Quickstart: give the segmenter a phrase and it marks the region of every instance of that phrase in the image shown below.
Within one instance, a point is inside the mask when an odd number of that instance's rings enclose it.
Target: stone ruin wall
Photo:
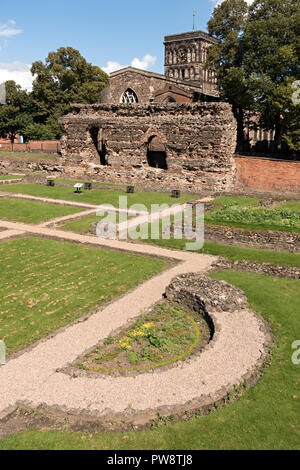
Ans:
[[[61,140],[62,154],[61,160],[66,174],[77,177],[87,176],[106,181],[129,184],[143,184],[162,189],[177,188],[184,190],[228,191],[234,186],[236,171],[234,156],[236,137],[236,122],[229,105],[225,103],[198,103],[196,104],[148,105],[108,105],[104,104],[88,105],[73,105],[69,114],[59,120],[64,134]],[[155,168],[149,165],[148,152],[154,145],[154,150],[165,151],[167,169]]]

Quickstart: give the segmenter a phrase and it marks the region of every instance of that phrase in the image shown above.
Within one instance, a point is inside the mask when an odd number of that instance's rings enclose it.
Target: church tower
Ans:
[[[165,75],[167,79],[172,79],[189,82],[194,85],[210,84],[211,88],[217,87],[217,80],[214,72],[209,70],[204,70],[203,65],[206,61],[208,48],[213,44],[217,44],[218,40],[201,31],[194,31],[180,34],[166,36],[164,40],[165,50]]]

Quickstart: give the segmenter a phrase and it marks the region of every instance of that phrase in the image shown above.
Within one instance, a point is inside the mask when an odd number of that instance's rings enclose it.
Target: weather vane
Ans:
[[[195,29],[195,19],[197,11],[197,10],[194,9],[193,12],[193,32]]]

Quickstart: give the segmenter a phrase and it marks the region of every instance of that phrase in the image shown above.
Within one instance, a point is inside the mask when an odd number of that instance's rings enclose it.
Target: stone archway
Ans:
[[[176,101],[174,97],[170,95],[168,96],[164,99],[163,104],[169,104],[176,103]]]
[[[164,143],[157,135],[153,135],[148,141],[147,150],[147,160],[150,167],[154,168],[168,170],[166,147]]]
[[[91,127],[89,131],[92,140],[100,159],[100,164],[104,166],[108,165],[107,158],[107,152],[105,140],[104,141],[103,129],[98,127]]]

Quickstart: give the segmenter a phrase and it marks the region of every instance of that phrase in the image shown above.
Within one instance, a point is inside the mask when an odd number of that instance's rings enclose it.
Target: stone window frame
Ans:
[[[132,88],[128,87],[121,96],[120,100],[120,104],[135,104],[139,102],[139,101],[138,97],[136,93]]]

